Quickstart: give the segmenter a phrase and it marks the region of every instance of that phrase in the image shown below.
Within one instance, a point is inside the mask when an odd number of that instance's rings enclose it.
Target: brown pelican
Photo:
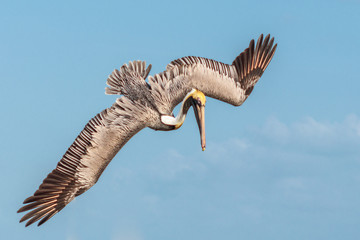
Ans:
[[[255,45],[254,40],[250,41],[249,47],[236,58],[231,65],[200,57],[184,57],[171,62],[162,73],[148,77],[148,82],[145,81],[150,71],[151,65],[146,68],[145,62],[135,61],[123,66],[118,70],[114,70],[107,80],[106,94],[117,94],[122,95],[111,107],[104,110],[89,121],[59,162],[56,167],[44,180],[35,193],[24,201],[25,206],[19,209],[18,212],[30,211],[21,218],[20,222],[27,221],[26,226],[38,221],[40,225],[47,221],[66,206],[72,200],[93,186],[109,163],[130,138],[145,127],[163,131],[178,129],[183,123],[189,108],[193,107],[201,137],[201,148],[205,150],[205,122],[204,109],[207,96],[229,103],[239,107],[247,98],[273,57],[277,45],[272,46],[275,40],[268,35],[263,39],[262,34]],[[172,110],[182,101],[181,108],[178,115],[174,117]]]

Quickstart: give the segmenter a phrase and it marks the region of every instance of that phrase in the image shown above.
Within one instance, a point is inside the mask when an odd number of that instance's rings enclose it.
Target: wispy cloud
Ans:
[[[201,171],[204,167],[203,163],[195,160],[194,156],[187,156],[174,149],[169,149],[159,154],[159,156],[152,161],[147,163],[145,167],[150,175],[157,178],[163,178],[161,179],[171,180],[175,178],[180,175],[184,174],[188,172],[197,171]]]
[[[332,157],[343,157],[360,153],[360,120],[358,116],[352,114],[347,116],[341,121],[337,122],[321,121],[308,117],[290,123],[286,123],[273,116],[269,117],[263,124],[249,127],[242,136],[231,138],[221,142],[212,140],[208,141],[207,148],[204,153],[198,152],[191,154],[182,153],[180,150],[168,149],[149,159],[136,169],[121,168],[117,174],[121,176],[120,183],[127,180],[131,181],[140,175],[152,178],[166,180],[173,180],[192,172],[198,174],[204,173],[208,171],[209,167],[216,166],[226,169],[237,168],[244,164],[270,164],[269,161],[280,161],[281,158],[287,161],[314,159],[318,159],[321,155],[323,160]],[[294,186],[295,179],[291,179],[293,186]],[[265,159],[269,159],[268,161],[264,163]],[[262,161],[255,161],[259,159]]]
[[[288,126],[277,119],[276,117],[272,116],[273,117],[269,117],[263,125],[264,126],[258,127],[255,129],[257,133],[259,133],[267,138],[269,138],[277,142],[284,143],[289,139],[291,134]]]
[[[264,124],[263,126],[257,126],[253,127],[253,131],[258,135],[254,136],[250,134],[246,136],[253,141],[263,144],[275,145],[279,148],[283,148],[287,146],[296,151],[309,150],[317,152],[320,151],[326,151],[330,153],[341,152],[347,152],[351,153],[359,151],[360,137],[360,118],[352,114],[345,117],[341,122],[332,122],[315,120],[314,118],[309,117],[290,123],[286,124],[274,117],[270,117]]]
[[[142,163],[134,169],[123,168],[116,174],[121,175],[119,182],[126,181],[130,182],[142,175],[150,179],[171,181],[177,179],[182,179],[190,174],[199,176],[209,173],[214,169],[227,171],[238,170],[244,168],[253,168],[266,166],[281,169],[288,165],[284,162],[295,162],[302,168],[307,168],[304,164],[310,161],[320,163],[331,159],[335,162],[344,162],[355,158],[360,152],[360,118],[352,113],[340,121],[321,121],[308,117],[288,123],[284,122],[273,116],[268,118],[264,123],[257,126],[250,126],[239,138],[234,137],[221,142],[212,140],[208,140],[208,146],[205,152],[184,153],[179,150],[169,149],[164,151]],[[299,188],[306,185],[303,179],[292,176],[288,179],[284,179],[282,183],[293,188]],[[286,171],[294,171],[292,168]]]

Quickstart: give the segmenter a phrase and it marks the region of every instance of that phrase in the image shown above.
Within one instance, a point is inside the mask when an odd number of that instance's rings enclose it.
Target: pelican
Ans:
[[[239,107],[248,97],[270,62],[275,52],[277,46],[269,34],[264,38],[262,33],[256,42],[251,40],[248,48],[235,58],[231,65],[200,57],[185,57],[175,60],[168,64],[165,71],[148,77],[151,66],[146,67],[146,63],[141,61],[134,61],[122,66],[119,70],[115,69],[107,80],[106,94],[116,94],[121,95],[112,106],[104,110],[89,121],[63,156],[53,171],[45,178],[37,191],[23,202],[25,206],[21,207],[18,212],[30,211],[21,218],[20,222],[27,221],[25,227],[38,221],[38,227],[50,219],[76,197],[82,194],[94,185],[110,162],[131,137],[146,127],[156,130],[170,131],[180,128],[184,121],[189,109],[193,107],[199,129],[202,151],[206,148],[205,135],[205,110],[206,96],[220,100]],[[173,109],[181,102],[181,107],[177,116],[173,115]]]

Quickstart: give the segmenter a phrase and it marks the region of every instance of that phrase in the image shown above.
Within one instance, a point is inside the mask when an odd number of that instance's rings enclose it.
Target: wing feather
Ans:
[[[66,152],[56,167],[44,180],[35,193],[24,201],[25,206],[21,207],[17,212],[23,212],[30,211],[21,218],[20,222],[27,221],[26,226],[33,224],[35,222],[39,221],[38,225],[42,224],[48,220],[61,210],[77,196],[83,193],[95,184],[106,167],[123,145],[134,135],[143,128],[146,127],[146,122],[138,119],[146,119],[146,109],[126,98],[122,97],[116,101],[114,105],[100,113],[91,119]]]
[[[167,69],[162,75],[167,76],[173,76],[167,78],[167,82],[164,88],[167,92],[172,92],[170,103],[170,109],[173,109],[185,96],[189,89],[195,88],[201,91],[208,96],[238,106],[245,101],[252,91],[255,85],[269,64],[275,52],[277,45],[273,46],[274,42],[274,38],[270,38],[270,34],[265,37],[261,34],[255,46],[255,40],[251,40],[249,46],[235,59],[231,65],[220,62],[210,59],[199,57],[190,56],[177,59],[168,64]],[[183,89],[187,90],[184,93]]]

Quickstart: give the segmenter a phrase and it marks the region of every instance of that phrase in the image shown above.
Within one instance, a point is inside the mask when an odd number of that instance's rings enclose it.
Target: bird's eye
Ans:
[[[197,104],[200,105],[201,105],[201,102],[199,97],[197,100]]]

